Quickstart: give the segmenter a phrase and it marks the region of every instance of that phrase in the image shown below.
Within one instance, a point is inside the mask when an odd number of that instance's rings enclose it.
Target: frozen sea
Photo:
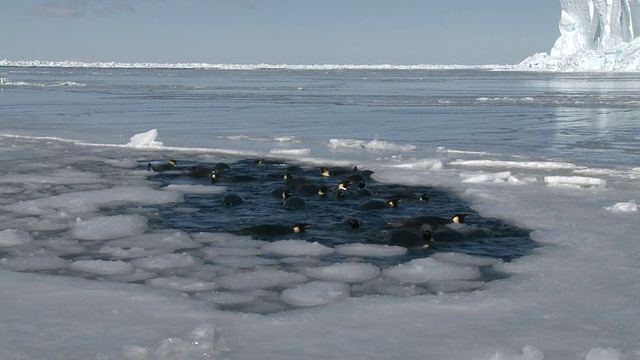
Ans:
[[[640,189],[640,78],[637,74],[539,73],[485,68],[301,67],[155,68],[3,66],[0,70],[0,156],[5,169],[0,175],[0,356],[4,359],[503,359],[640,359],[640,225],[636,202]],[[267,240],[189,222],[223,211],[218,199],[233,185],[181,180],[146,170],[147,162],[160,163],[170,159],[196,164],[241,164],[252,158],[313,168],[325,166],[374,170],[371,181],[381,189],[429,189],[432,198],[424,213],[462,210],[471,214],[469,221],[446,230],[466,234],[499,224],[529,243],[491,243],[485,255],[458,246],[416,254],[403,248],[349,238],[348,232],[326,230],[317,238],[313,224],[306,235]],[[367,213],[358,213],[364,223],[378,220]],[[256,210],[255,216],[239,215],[260,222],[264,215]],[[200,199],[209,197],[212,206],[204,210]]]

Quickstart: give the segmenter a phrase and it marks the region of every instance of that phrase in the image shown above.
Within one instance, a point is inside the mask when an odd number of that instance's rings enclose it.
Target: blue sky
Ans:
[[[548,52],[559,35],[560,0],[18,0],[0,0],[0,59],[17,60],[54,60],[141,62],[194,62],[251,64],[260,63],[283,64],[514,64],[537,52]]]

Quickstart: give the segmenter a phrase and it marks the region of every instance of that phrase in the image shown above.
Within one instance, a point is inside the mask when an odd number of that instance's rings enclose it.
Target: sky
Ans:
[[[229,0],[0,0],[0,59],[14,60],[152,62],[172,63],[183,62],[241,64],[393,64],[403,65],[426,64],[515,64],[538,52],[548,52],[559,35],[560,0]]]

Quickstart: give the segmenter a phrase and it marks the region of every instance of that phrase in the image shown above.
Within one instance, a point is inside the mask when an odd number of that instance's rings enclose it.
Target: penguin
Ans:
[[[147,170],[150,171],[158,172],[162,172],[170,170],[174,170],[177,166],[177,161],[172,159],[165,164],[155,164],[155,165],[150,162],[148,163]]]
[[[286,209],[293,210],[303,208],[306,206],[306,202],[302,197],[298,196],[294,196],[289,190],[285,190],[282,194],[283,200],[284,198],[283,204]]]
[[[295,177],[297,175],[289,174],[285,177],[286,183],[286,188],[295,191],[300,187],[304,185],[314,184],[311,180],[299,177]]]
[[[223,196],[222,201],[221,199],[221,204],[225,206],[235,206],[243,203],[244,199],[239,195],[234,193],[230,193]]]
[[[306,232],[306,229],[310,227],[310,225],[306,223],[297,223],[293,225],[268,224],[256,225],[241,229],[237,233],[241,235],[268,236],[285,236],[291,234],[297,234]]]
[[[283,193],[286,189],[283,187],[276,187],[271,191],[271,195],[274,197],[279,198],[283,198]]]
[[[429,200],[429,196],[426,192],[420,195],[416,195],[412,193],[398,193],[393,195],[396,198],[406,201],[421,201],[428,202]]]
[[[336,176],[341,175],[347,174],[351,172],[351,170],[343,168],[335,168],[331,169],[326,167],[321,167],[319,168],[321,176],[326,177]]]
[[[219,182],[246,182],[259,180],[256,177],[248,175],[239,175],[227,176],[223,176],[219,173],[215,171],[212,171],[210,175],[210,179],[212,183]]]
[[[391,199],[387,201],[372,200],[365,203],[357,207],[357,209],[362,210],[376,210],[380,209],[393,208],[397,207],[398,204],[400,200],[398,199]]]
[[[212,172],[215,172],[220,175],[226,173],[231,168],[227,164],[223,163],[216,163],[213,167],[207,166],[202,166],[198,165],[189,167],[188,169],[183,172],[185,175],[198,178],[205,178],[210,177]]]
[[[358,190],[355,191],[356,196],[361,197],[370,197],[374,195],[374,192],[370,189],[366,187],[366,183],[364,181],[360,181],[362,182],[359,182],[359,186]]]
[[[348,187],[351,183],[347,181],[343,181],[341,182],[340,182],[336,189],[331,193],[332,197],[342,200],[353,197],[354,195],[353,193],[348,190]]]
[[[439,217],[435,216],[421,216],[390,222],[384,225],[383,229],[403,228],[410,227],[419,227],[426,224],[435,227],[441,227],[445,226],[449,224],[453,224],[462,223],[469,214],[456,214],[450,218]]]
[[[430,230],[423,230],[421,233],[410,229],[402,228],[393,229],[388,232],[385,237],[385,244],[400,246],[408,248],[427,248],[431,246],[432,240],[432,234]]]
[[[323,184],[319,186],[317,194],[320,197],[326,197],[327,193],[329,190],[327,186]]]
[[[308,182],[310,183],[305,183],[300,185],[297,189],[297,193],[301,195],[307,195],[309,196],[319,194],[321,190],[320,187],[312,182]]]
[[[342,221],[342,224],[347,225],[350,229],[355,230],[361,229],[363,225],[362,221],[356,218],[347,218]]]

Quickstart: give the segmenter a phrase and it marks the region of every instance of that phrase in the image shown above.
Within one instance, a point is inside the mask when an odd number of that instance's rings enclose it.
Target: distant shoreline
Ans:
[[[91,62],[69,61],[55,61],[25,60],[14,61],[5,59],[0,61],[0,67],[17,67],[84,68],[121,69],[188,69],[211,70],[460,70],[509,70],[514,69],[516,65],[499,65],[495,64],[485,65],[452,65],[430,64],[405,65],[385,64],[264,64],[223,64],[201,63],[181,63],[129,62]]]

